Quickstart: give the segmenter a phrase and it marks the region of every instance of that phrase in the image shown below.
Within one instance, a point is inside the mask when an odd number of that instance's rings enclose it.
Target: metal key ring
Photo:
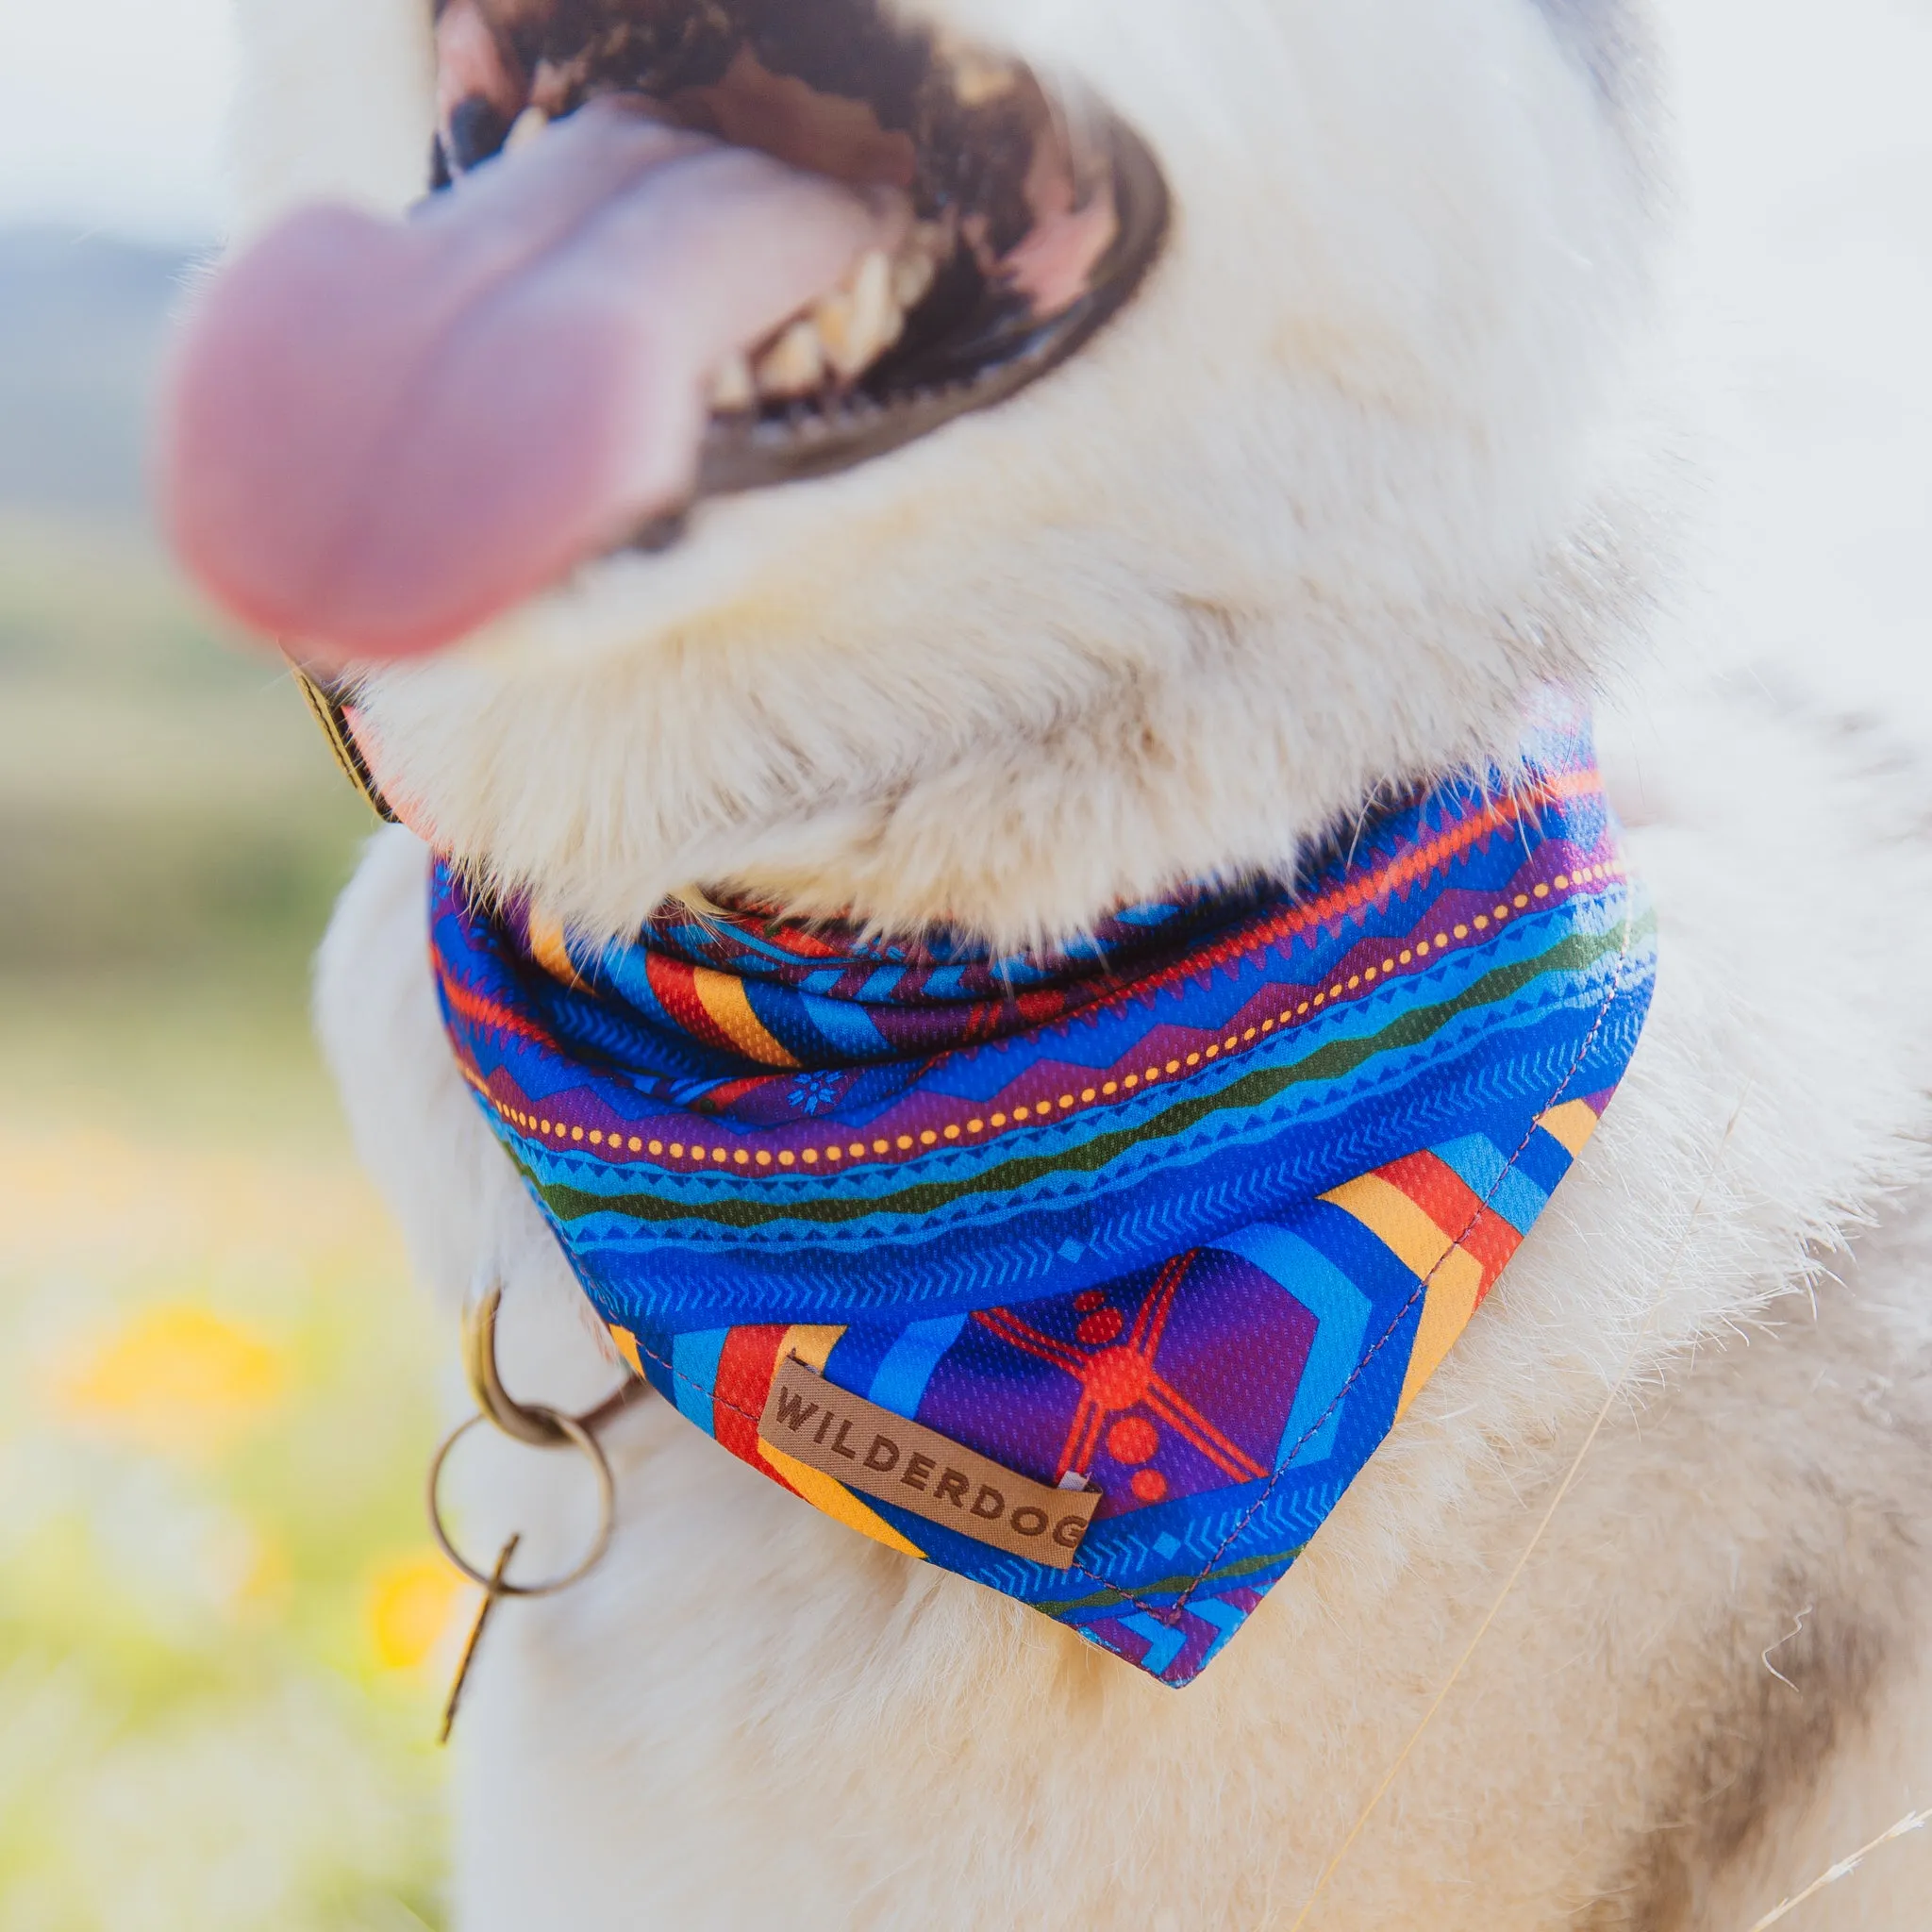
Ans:
[[[539,1598],[556,1594],[574,1585],[596,1566],[608,1549],[614,1529],[615,1501],[614,1478],[607,1457],[595,1436],[581,1422],[541,1407],[534,1411],[555,1425],[559,1438],[577,1449],[590,1461],[598,1478],[600,1522],[591,1549],[579,1564],[561,1577],[539,1584],[518,1585],[476,1568],[458,1552],[444,1526],[440,1500],[440,1479],[448,1457],[465,1435],[491,1418],[482,1414],[470,1417],[444,1440],[430,1464],[427,1484],[428,1513],[433,1535],[444,1555],[466,1577],[498,1598]]]

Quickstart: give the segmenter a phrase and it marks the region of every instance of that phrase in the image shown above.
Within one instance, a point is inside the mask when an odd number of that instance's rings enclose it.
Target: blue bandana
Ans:
[[[694,1424],[780,1485],[888,1545],[1001,1590],[1174,1687],[1198,1674],[1287,1570],[1470,1321],[1595,1126],[1638,1042],[1655,975],[1654,921],[1625,875],[1583,718],[1551,700],[1526,736],[1518,768],[1418,791],[1309,859],[1292,885],[1127,908],[1061,955],[995,958],[943,935],[912,946],[741,911],[721,920],[669,910],[626,944],[588,946],[521,907],[485,908],[445,866],[434,875],[433,941],[444,1015],[463,1072],[628,1362]]]

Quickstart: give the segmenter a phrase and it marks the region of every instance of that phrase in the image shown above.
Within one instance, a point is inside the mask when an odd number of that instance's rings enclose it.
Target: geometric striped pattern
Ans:
[[[439,869],[431,909],[439,988],[458,1062],[625,1356],[694,1425],[801,1500],[906,1557],[932,1561],[1017,1598],[1174,1687],[1219,1655],[1447,1357],[1593,1131],[1637,1044],[1655,973],[1654,923],[1625,875],[1581,715],[1553,700],[1528,728],[1519,767],[1434,787],[1349,827],[1288,886],[1125,909],[1068,953],[997,959],[947,934],[900,945],[831,925],[803,930],[754,910],[716,919],[669,911],[626,946],[589,947],[527,907],[482,908]],[[1070,1570],[1030,1563],[803,1466],[759,1434],[776,1368],[785,1358],[1045,1485],[1078,1477],[1101,1498]]]

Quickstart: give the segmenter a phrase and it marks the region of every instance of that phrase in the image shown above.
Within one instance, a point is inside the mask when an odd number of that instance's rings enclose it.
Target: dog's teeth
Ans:
[[[550,117],[541,107],[531,105],[523,110],[512,125],[503,145],[504,153],[514,153],[527,147],[546,131]]]
[[[838,287],[818,300],[809,314],[797,318],[747,364],[740,358],[722,365],[712,382],[711,408],[722,412],[749,408],[756,401],[791,401],[808,396],[824,386],[828,375],[845,383],[854,380],[886,353],[904,334],[908,310],[922,301],[936,280],[939,260],[952,244],[948,229],[941,224],[920,224],[908,235],[895,258],[876,249],[863,255]]]
[[[812,313],[811,324],[817,334],[827,360],[841,375],[849,375],[857,371],[848,365],[855,338],[856,306],[852,291],[841,288],[820,299]]]
[[[840,375],[849,380],[868,366],[898,338],[904,320],[893,295],[891,266],[883,251],[869,251],[843,287],[819,304],[813,320],[827,360]]]
[[[735,354],[720,366],[713,379],[709,405],[715,412],[727,413],[749,408],[757,399],[757,389],[748,358]]]
[[[951,50],[949,63],[953,92],[959,103],[969,108],[978,108],[1009,92],[1016,85],[1016,74],[1010,65],[991,58],[971,47],[958,46]]]
[[[818,387],[824,378],[825,363],[824,346],[814,323],[808,319],[791,324],[758,362],[756,372],[758,390],[762,396],[782,398],[806,395]]]
[[[919,224],[908,234],[895,257],[874,249],[862,256],[837,288],[819,299],[808,315],[797,318],[745,366],[739,360],[722,366],[714,379],[710,406],[719,412],[746,408],[755,400],[782,401],[805,397],[823,387],[828,375],[849,383],[878,360],[904,334],[908,311],[923,300],[936,279],[939,263],[953,242],[944,224]]]
[[[902,310],[911,310],[922,301],[932,286],[936,274],[935,263],[924,252],[900,256],[893,264],[891,294]]]

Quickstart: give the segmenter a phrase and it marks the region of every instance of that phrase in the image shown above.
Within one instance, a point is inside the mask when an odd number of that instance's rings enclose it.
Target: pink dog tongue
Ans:
[[[527,150],[484,168],[402,225],[330,206],[299,212],[226,269],[190,328],[165,402],[160,458],[164,509],[177,551],[209,591],[253,626],[334,656],[395,656],[443,644],[550,583],[652,516],[677,508],[692,486],[712,373],[836,282],[868,244],[891,244],[901,216],[836,183],[599,103],[552,128]]]

